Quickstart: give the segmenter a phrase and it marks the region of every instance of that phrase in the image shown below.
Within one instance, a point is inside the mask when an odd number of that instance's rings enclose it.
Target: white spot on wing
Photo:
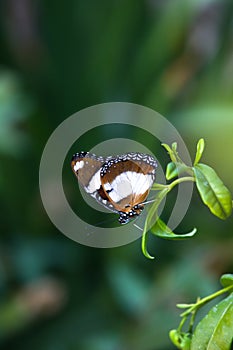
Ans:
[[[80,161],[76,162],[76,164],[74,166],[74,170],[77,171],[83,167],[84,165],[84,161]]]

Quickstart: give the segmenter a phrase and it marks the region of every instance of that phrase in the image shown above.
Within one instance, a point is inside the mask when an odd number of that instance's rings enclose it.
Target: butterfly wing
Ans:
[[[140,154],[136,153],[138,154],[132,154],[131,157],[134,158],[134,163],[137,164],[140,170],[139,171],[136,179],[132,178],[131,179],[134,205],[140,204],[141,203],[145,201],[153,184],[155,180],[156,175],[157,163],[155,159],[153,157],[146,154]]]
[[[157,167],[157,163],[153,157],[145,154],[137,153],[131,153],[119,156],[104,163],[100,172],[102,186],[106,196],[118,211],[129,213],[134,207],[143,202],[147,198],[150,189],[155,179],[155,172]]]
[[[81,152],[75,154],[72,159],[71,164],[72,169],[79,182],[87,193],[93,197],[104,206],[112,211],[120,214],[119,223],[124,224],[134,217],[140,214],[143,208],[143,203],[146,199],[149,193],[151,187],[155,179],[155,174],[157,166],[156,160],[150,155],[139,153],[130,153],[114,157],[100,157],[88,152]]]
[[[99,157],[89,152],[80,152],[73,155],[71,162],[71,167],[73,171],[79,182],[86,192],[94,198],[101,204],[107,208],[115,212],[116,211],[103,190],[100,176],[101,166],[110,158]]]

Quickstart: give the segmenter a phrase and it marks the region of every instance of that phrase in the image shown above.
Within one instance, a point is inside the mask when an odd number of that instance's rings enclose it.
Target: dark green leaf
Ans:
[[[195,227],[191,232],[184,234],[175,234],[159,217],[156,222],[151,229],[152,233],[162,238],[167,239],[178,240],[188,238],[193,236],[196,232],[197,231]]]
[[[212,308],[206,316],[202,320],[197,326],[194,333],[191,344],[191,350],[229,350],[230,348],[233,336],[233,293],[228,296],[228,297]]]
[[[223,287],[233,286],[233,274],[224,274],[223,276],[222,274],[220,281]]]
[[[200,139],[197,144],[197,147],[196,154],[194,162],[194,166],[198,164],[201,158],[204,151],[205,145],[204,139]]]
[[[204,164],[198,164],[193,168],[197,186],[198,190],[203,201],[209,208],[212,213],[218,217],[222,219],[226,219],[231,214],[232,210],[232,200],[231,195],[229,191],[218,176],[214,170],[210,167]]]

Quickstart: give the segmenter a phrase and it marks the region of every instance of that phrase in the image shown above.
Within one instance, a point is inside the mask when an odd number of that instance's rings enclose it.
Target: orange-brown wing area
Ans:
[[[124,198],[118,202],[114,202],[110,199],[112,198],[108,196],[108,199],[109,203],[113,203],[116,210],[119,211],[127,213],[131,211],[135,206],[142,203],[146,199],[149,192],[149,190],[146,195],[142,196],[138,196],[134,197],[132,196],[128,196],[125,198]],[[143,204],[140,206],[143,207]],[[139,213],[141,211],[140,209]]]
[[[156,170],[155,166],[144,161],[140,160],[133,160],[133,163],[136,165],[140,168],[140,172],[144,173],[145,174],[155,174],[155,168]]]
[[[128,170],[133,171],[137,173],[144,173],[143,168],[140,164],[137,164],[137,162],[130,160],[125,160],[127,161],[123,161],[116,163],[114,163],[108,166],[107,169],[106,173],[102,176],[101,177],[101,181],[103,185],[108,182],[108,183],[112,183],[118,174],[120,174]]]

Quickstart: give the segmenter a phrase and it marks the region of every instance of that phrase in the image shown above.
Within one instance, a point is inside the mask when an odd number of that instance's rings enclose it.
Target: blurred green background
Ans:
[[[178,326],[179,312],[174,305],[179,302],[190,302],[219,288],[218,279],[223,272],[232,272],[233,262],[232,217],[224,222],[212,216],[195,193],[187,215],[177,230],[183,232],[197,226],[198,232],[195,238],[181,242],[171,242],[151,237],[148,249],[158,257],[152,262],[143,257],[140,248],[140,240],[126,246],[112,249],[96,249],[80,245],[63,236],[50,222],[41,203],[38,184],[38,173],[40,158],[47,139],[56,127],[71,114],[95,104],[113,101],[123,101],[137,103],[154,109],[169,119],[181,134],[193,155],[197,139],[204,136],[207,146],[203,161],[213,166],[233,193],[232,171],[233,124],[233,2],[221,0],[117,0],[86,1],[76,0],[58,1],[4,0],[0,3],[0,150],[1,236],[0,249],[0,345],[1,349],[68,350],[172,350],[167,331]],[[64,170],[64,186],[72,196],[76,183],[69,167]],[[168,160],[166,153],[158,148],[158,158],[164,157],[164,165]]]

